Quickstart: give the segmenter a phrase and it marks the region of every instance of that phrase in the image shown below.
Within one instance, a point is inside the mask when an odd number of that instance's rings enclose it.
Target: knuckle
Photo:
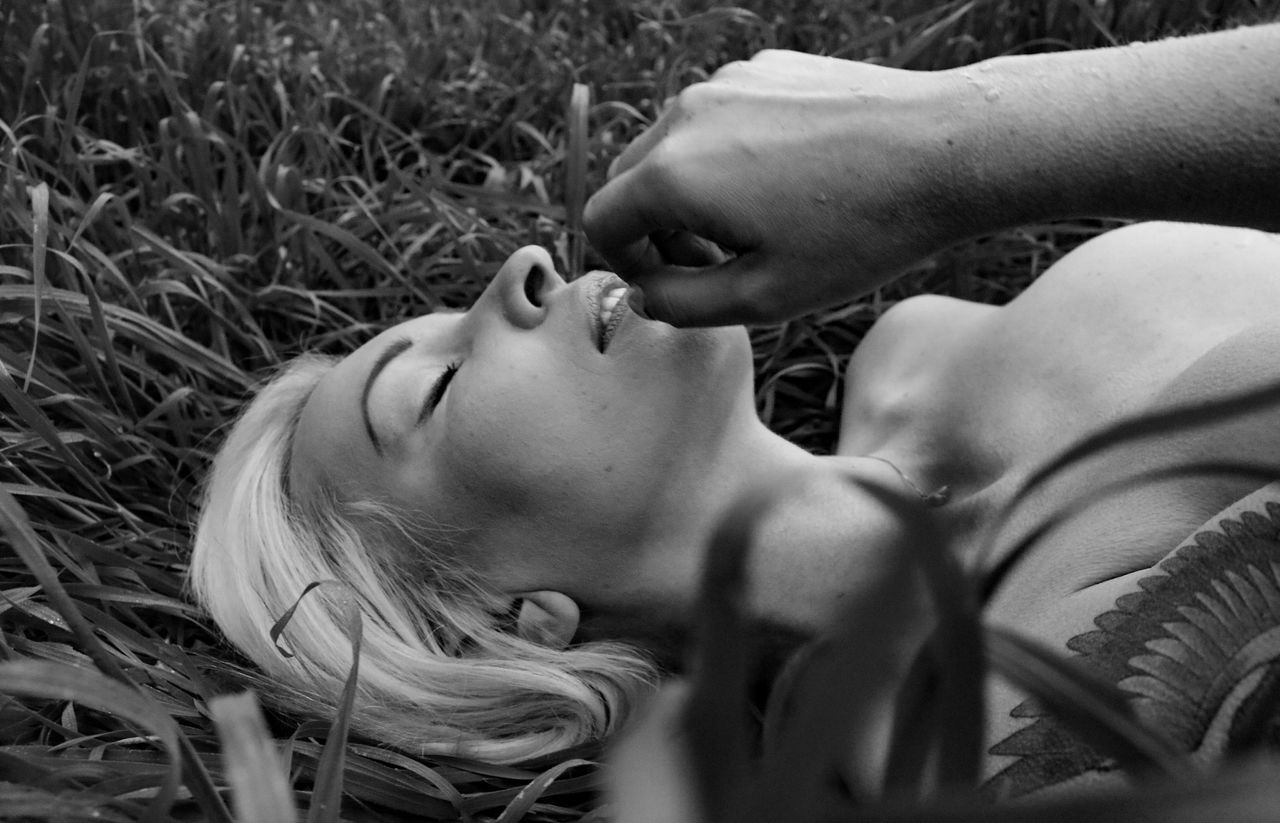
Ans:
[[[646,192],[660,193],[665,194],[677,188],[682,176],[681,151],[677,143],[674,147],[672,139],[667,139],[653,148],[645,159],[640,175],[643,188]]]
[[[700,82],[688,86],[677,93],[671,111],[677,116],[690,114],[704,109],[714,104],[719,94],[715,86],[708,82]]]
[[[746,60],[737,60],[725,64],[716,70],[710,77],[710,81],[715,82],[726,81],[730,82],[741,79],[743,76],[755,74],[750,61]]]
[[[786,315],[787,308],[782,297],[769,279],[759,276],[742,278],[740,285],[734,291],[733,306],[734,314],[740,318],[741,322],[749,324],[763,324],[775,322]]]

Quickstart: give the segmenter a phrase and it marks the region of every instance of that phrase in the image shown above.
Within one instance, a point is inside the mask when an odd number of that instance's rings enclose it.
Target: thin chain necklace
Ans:
[[[901,479],[919,498],[925,505],[934,508],[943,506],[950,500],[951,492],[949,485],[943,485],[931,492],[926,493],[902,470],[891,461],[883,457],[872,455],[864,455],[864,457],[882,462],[894,470]]]

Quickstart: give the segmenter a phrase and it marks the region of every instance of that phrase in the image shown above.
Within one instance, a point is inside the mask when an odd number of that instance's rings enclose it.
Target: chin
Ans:
[[[679,348],[682,355],[694,360],[704,360],[714,363],[720,368],[728,368],[734,366],[751,370],[752,356],[751,345],[747,330],[742,325],[721,327],[693,328],[677,329],[673,327],[675,345]]]
[[[750,340],[744,326],[681,330],[686,334],[681,341],[679,362],[687,378],[696,382],[703,396],[722,396],[730,403],[744,403],[754,410],[754,378],[753,355]]]
[[[618,356],[630,361],[633,372],[673,393],[678,405],[699,408],[698,416],[727,414],[735,404],[744,403],[754,408],[754,374],[750,339],[744,327],[681,328],[655,323],[662,328],[650,330],[644,337],[615,341]],[[717,408],[709,410],[708,403]]]

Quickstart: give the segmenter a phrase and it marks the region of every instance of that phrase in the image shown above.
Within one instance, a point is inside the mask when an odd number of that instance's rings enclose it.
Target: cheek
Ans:
[[[725,378],[743,372],[749,385],[749,350],[744,333],[720,329],[702,334],[685,333],[647,345],[653,352],[635,351],[611,364],[612,371],[601,372],[535,351],[505,352],[502,361],[485,359],[483,377],[450,396],[443,436],[432,446],[434,474],[457,519],[471,525],[510,515],[538,521],[611,519],[652,496],[652,487],[684,461],[695,460],[704,442],[713,441],[727,412],[726,402],[739,393],[738,380]]]
[[[523,373],[497,377],[465,393],[459,393],[437,453],[442,475],[468,498],[498,510],[523,514],[540,512],[581,495],[580,483],[605,456],[606,432],[593,429],[611,403],[592,399],[580,381],[569,382],[528,368]]]

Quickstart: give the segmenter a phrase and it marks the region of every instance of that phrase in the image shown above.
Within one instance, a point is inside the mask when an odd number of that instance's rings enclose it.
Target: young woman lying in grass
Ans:
[[[1280,229],[1280,27],[1265,27],[1145,46],[997,60],[959,71],[919,74],[796,54],[767,53],[689,89],[625,155],[588,210],[588,232],[625,279],[599,272],[566,284],[541,248],[517,251],[469,312],[429,314],[385,331],[344,359],[300,358],[259,393],[226,441],[210,477],[192,565],[193,586],[225,633],[274,680],[278,700],[306,711],[334,704],[350,663],[340,604],[322,595],[304,598],[277,651],[267,630],[313,580],[346,582],[365,616],[356,727],[374,739],[412,750],[514,761],[611,734],[656,681],[655,660],[672,660],[686,631],[710,532],[734,501],[769,478],[786,477],[794,491],[769,512],[753,548],[748,607],[768,636],[796,641],[817,632],[852,599],[898,590],[882,672],[886,724],[860,737],[858,780],[877,785],[894,691],[928,622],[926,597],[886,559],[904,550],[910,526],[857,481],[898,487],[933,515],[950,553],[988,575],[988,618],[1083,655],[1137,696],[1140,712],[1190,749],[1224,749],[1243,732],[1231,725],[1280,652],[1268,639],[1280,622],[1280,488],[1259,478],[1196,467],[1202,461],[1256,461],[1280,454],[1279,399],[1226,418],[1099,452],[1065,470],[1009,513],[1015,490],[1053,456],[1118,421],[1280,384],[1280,240],[1259,230]],[[814,456],[770,433],[755,415],[747,334],[733,322],[773,320],[865,293],[920,256],[959,239],[1021,222],[1084,214],[1204,221],[1131,225],[1086,243],[1002,309],[925,295],[902,302],[880,320],[850,360],[837,453]],[[1099,776],[1087,749],[1054,752],[1052,730],[1009,687],[992,683],[987,774],[996,797]],[[1062,513],[1067,519],[1015,556],[1008,549]]]

